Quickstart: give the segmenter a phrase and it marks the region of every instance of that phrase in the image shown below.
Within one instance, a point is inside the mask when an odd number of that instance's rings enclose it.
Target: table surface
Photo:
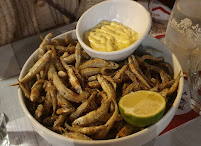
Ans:
[[[0,81],[0,112],[4,112],[8,119],[7,125],[6,125],[11,145],[34,146],[49,146],[48,142],[42,138],[39,134],[37,134],[28,120],[25,116],[20,106],[17,94],[17,87],[10,87],[9,85],[16,83],[18,75],[14,76]],[[186,121],[179,126],[174,123],[170,124],[172,128],[170,128],[165,132],[146,144],[144,146],[161,146],[161,145],[165,146],[187,145],[185,146],[191,145],[195,146],[197,145],[201,145],[201,137],[200,139],[201,131],[201,116],[195,116],[189,119],[187,114]],[[14,69],[15,73],[19,73],[24,63],[30,54],[34,52],[36,48],[35,46],[39,45],[40,39],[39,35],[35,35],[24,40],[0,47],[0,55],[2,50],[9,47],[14,54],[13,56],[11,55],[10,61],[17,61],[18,66]],[[69,25],[52,30],[51,31],[56,35],[71,30],[75,28],[76,23],[74,23]],[[188,89],[187,85],[184,89],[184,93],[183,98],[188,100]],[[184,111],[178,110],[176,114],[181,114],[185,115],[190,112],[189,107],[185,107],[186,109],[186,113],[181,113]],[[11,66],[7,66],[8,70],[12,70]],[[43,36],[49,32],[44,32]],[[0,70],[2,70],[1,63],[0,65]],[[175,118],[180,121],[179,117]],[[28,45],[30,49],[26,49]],[[14,59],[11,57],[16,57]],[[26,42],[26,45],[23,43]]]

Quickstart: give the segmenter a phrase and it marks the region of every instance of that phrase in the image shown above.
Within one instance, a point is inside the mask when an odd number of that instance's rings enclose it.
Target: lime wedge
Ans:
[[[166,105],[166,101],[164,97],[159,93],[150,91],[140,90],[142,91],[132,92],[122,97],[119,102],[119,109],[121,114],[128,123],[134,126],[139,127],[145,127],[153,124],[157,122],[163,115],[165,111]]]

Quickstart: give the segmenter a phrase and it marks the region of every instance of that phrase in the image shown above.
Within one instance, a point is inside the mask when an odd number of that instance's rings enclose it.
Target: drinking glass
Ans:
[[[190,52],[197,46],[201,46],[201,0],[176,0],[173,8],[171,14],[168,24],[166,33],[165,42],[165,43],[174,54],[175,54],[179,61],[185,74],[186,73],[187,75],[188,71],[187,62]]]
[[[188,63],[188,70],[189,74],[188,79],[189,83],[190,93],[191,98],[190,99],[190,107],[195,111],[201,115],[201,46],[199,47],[197,47],[190,53]]]
[[[7,131],[6,128],[6,124],[5,115],[2,113],[0,113],[0,145],[3,146],[9,146],[10,144]]]

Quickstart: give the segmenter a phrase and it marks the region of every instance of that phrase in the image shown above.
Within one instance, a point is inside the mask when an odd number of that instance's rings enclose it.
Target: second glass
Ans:
[[[190,97],[191,95],[190,102],[190,107],[195,111],[201,115],[201,47],[196,47],[190,54],[190,56],[188,62],[188,72],[189,74],[188,79],[190,91]]]

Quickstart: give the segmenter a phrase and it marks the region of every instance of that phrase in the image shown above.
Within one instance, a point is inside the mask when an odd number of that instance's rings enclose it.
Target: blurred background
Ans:
[[[52,29],[56,27],[65,26],[63,25],[69,24],[78,20],[81,15],[88,9],[94,5],[105,0],[0,0],[0,32],[1,30],[0,37],[0,45],[2,45],[19,40],[20,39]],[[175,1],[176,0],[158,0],[171,9]],[[148,1],[148,0],[135,0],[139,2],[142,1]],[[150,1],[154,0],[149,0]]]

